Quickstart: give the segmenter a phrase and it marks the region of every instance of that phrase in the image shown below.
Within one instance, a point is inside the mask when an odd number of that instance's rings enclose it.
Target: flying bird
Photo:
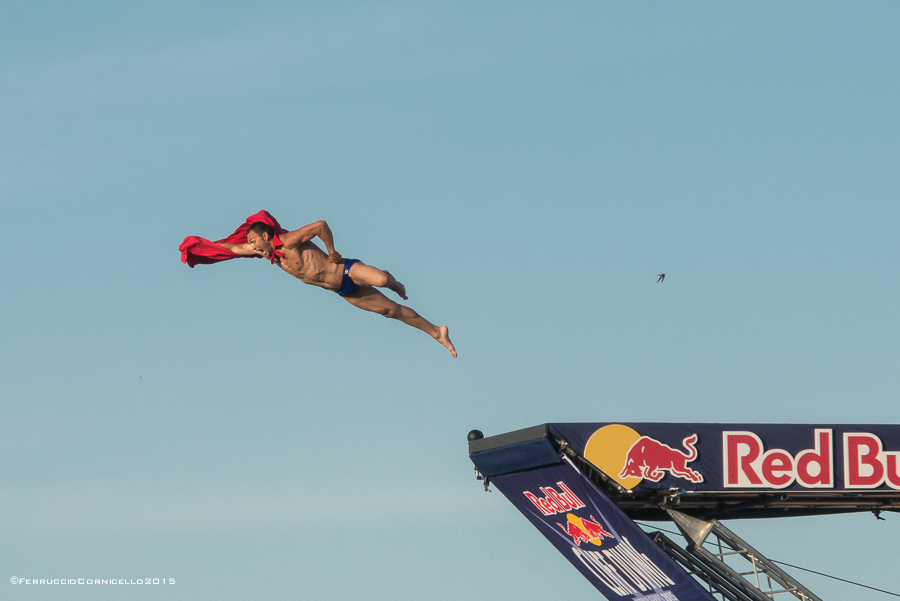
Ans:
[[[660,274],[658,274],[658,278],[657,283],[660,283],[664,281],[666,274],[664,273]]]

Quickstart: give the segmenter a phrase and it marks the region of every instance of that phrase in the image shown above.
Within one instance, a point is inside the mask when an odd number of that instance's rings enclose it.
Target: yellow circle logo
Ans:
[[[629,449],[637,442],[641,435],[630,427],[618,424],[612,424],[600,428],[591,436],[586,445],[584,455],[587,460],[625,488],[629,490],[640,484],[643,478],[639,477],[619,477],[623,470]]]

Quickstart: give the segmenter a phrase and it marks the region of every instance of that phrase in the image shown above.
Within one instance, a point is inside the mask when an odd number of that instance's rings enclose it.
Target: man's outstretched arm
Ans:
[[[326,251],[329,255],[330,260],[335,263],[340,263],[342,259],[341,255],[335,250],[334,245],[333,235],[328,225],[324,220],[320,220],[302,227],[296,230],[280,235],[284,246],[295,247],[310,241],[317,236],[326,247]]]
[[[219,245],[242,257],[259,257],[263,256],[262,251],[253,250],[249,243],[243,244],[237,244],[222,242],[214,243]]]
[[[200,264],[210,264],[241,257],[263,256],[254,252],[248,245],[229,243],[222,241],[213,241],[197,236],[187,236],[179,246],[179,250],[181,254],[181,261],[191,267]]]

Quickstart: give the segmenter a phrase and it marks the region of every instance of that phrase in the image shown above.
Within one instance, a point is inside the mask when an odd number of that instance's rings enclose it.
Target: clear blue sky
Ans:
[[[0,597],[14,599],[332,599],[337,600],[594,598],[594,591],[498,493],[483,494],[467,457],[465,435],[472,427],[493,434],[553,421],[677,421],[833,423],[896,423],[900,356],[898,233],[900,7],[891,2],[631,3],[547,3],[13,2],[0,6],[0,201],[7,224],[0,299]],[[461,356],[456,361],[419,331],[354,309],[333,294],[305,286],[260,260],[186,268],[176,250],[184,235],[222,236],[263,207],[290,228],[326,218],[341,253],[393,271],[408,286],[411,306],[449,329]],[[727,524],[770,557],[900,592],[900,572],[883,568],[897,557],[900,516],[878,521],[869,515]],[[174,587],[12,587],[10,578],[176,578]],[[868,601],[886,597],[797,573],[822,598]]]

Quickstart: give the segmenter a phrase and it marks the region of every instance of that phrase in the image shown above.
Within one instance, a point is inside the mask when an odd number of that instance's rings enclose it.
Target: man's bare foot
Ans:
[[[387,286],[389,289],[393,291],[404,300],[409,300],[406,294],[406,290],[404,285],[398,281],[396,279],[388,270],[384,270],[387,275],[389,276],[390,280]]]
[[[457,353],[454,346],[450,340],[449,336],[449,332],[447,326],[438,326],[438,335],[436,338],[437,341],[450,351],[453,358],[457,358]]]

